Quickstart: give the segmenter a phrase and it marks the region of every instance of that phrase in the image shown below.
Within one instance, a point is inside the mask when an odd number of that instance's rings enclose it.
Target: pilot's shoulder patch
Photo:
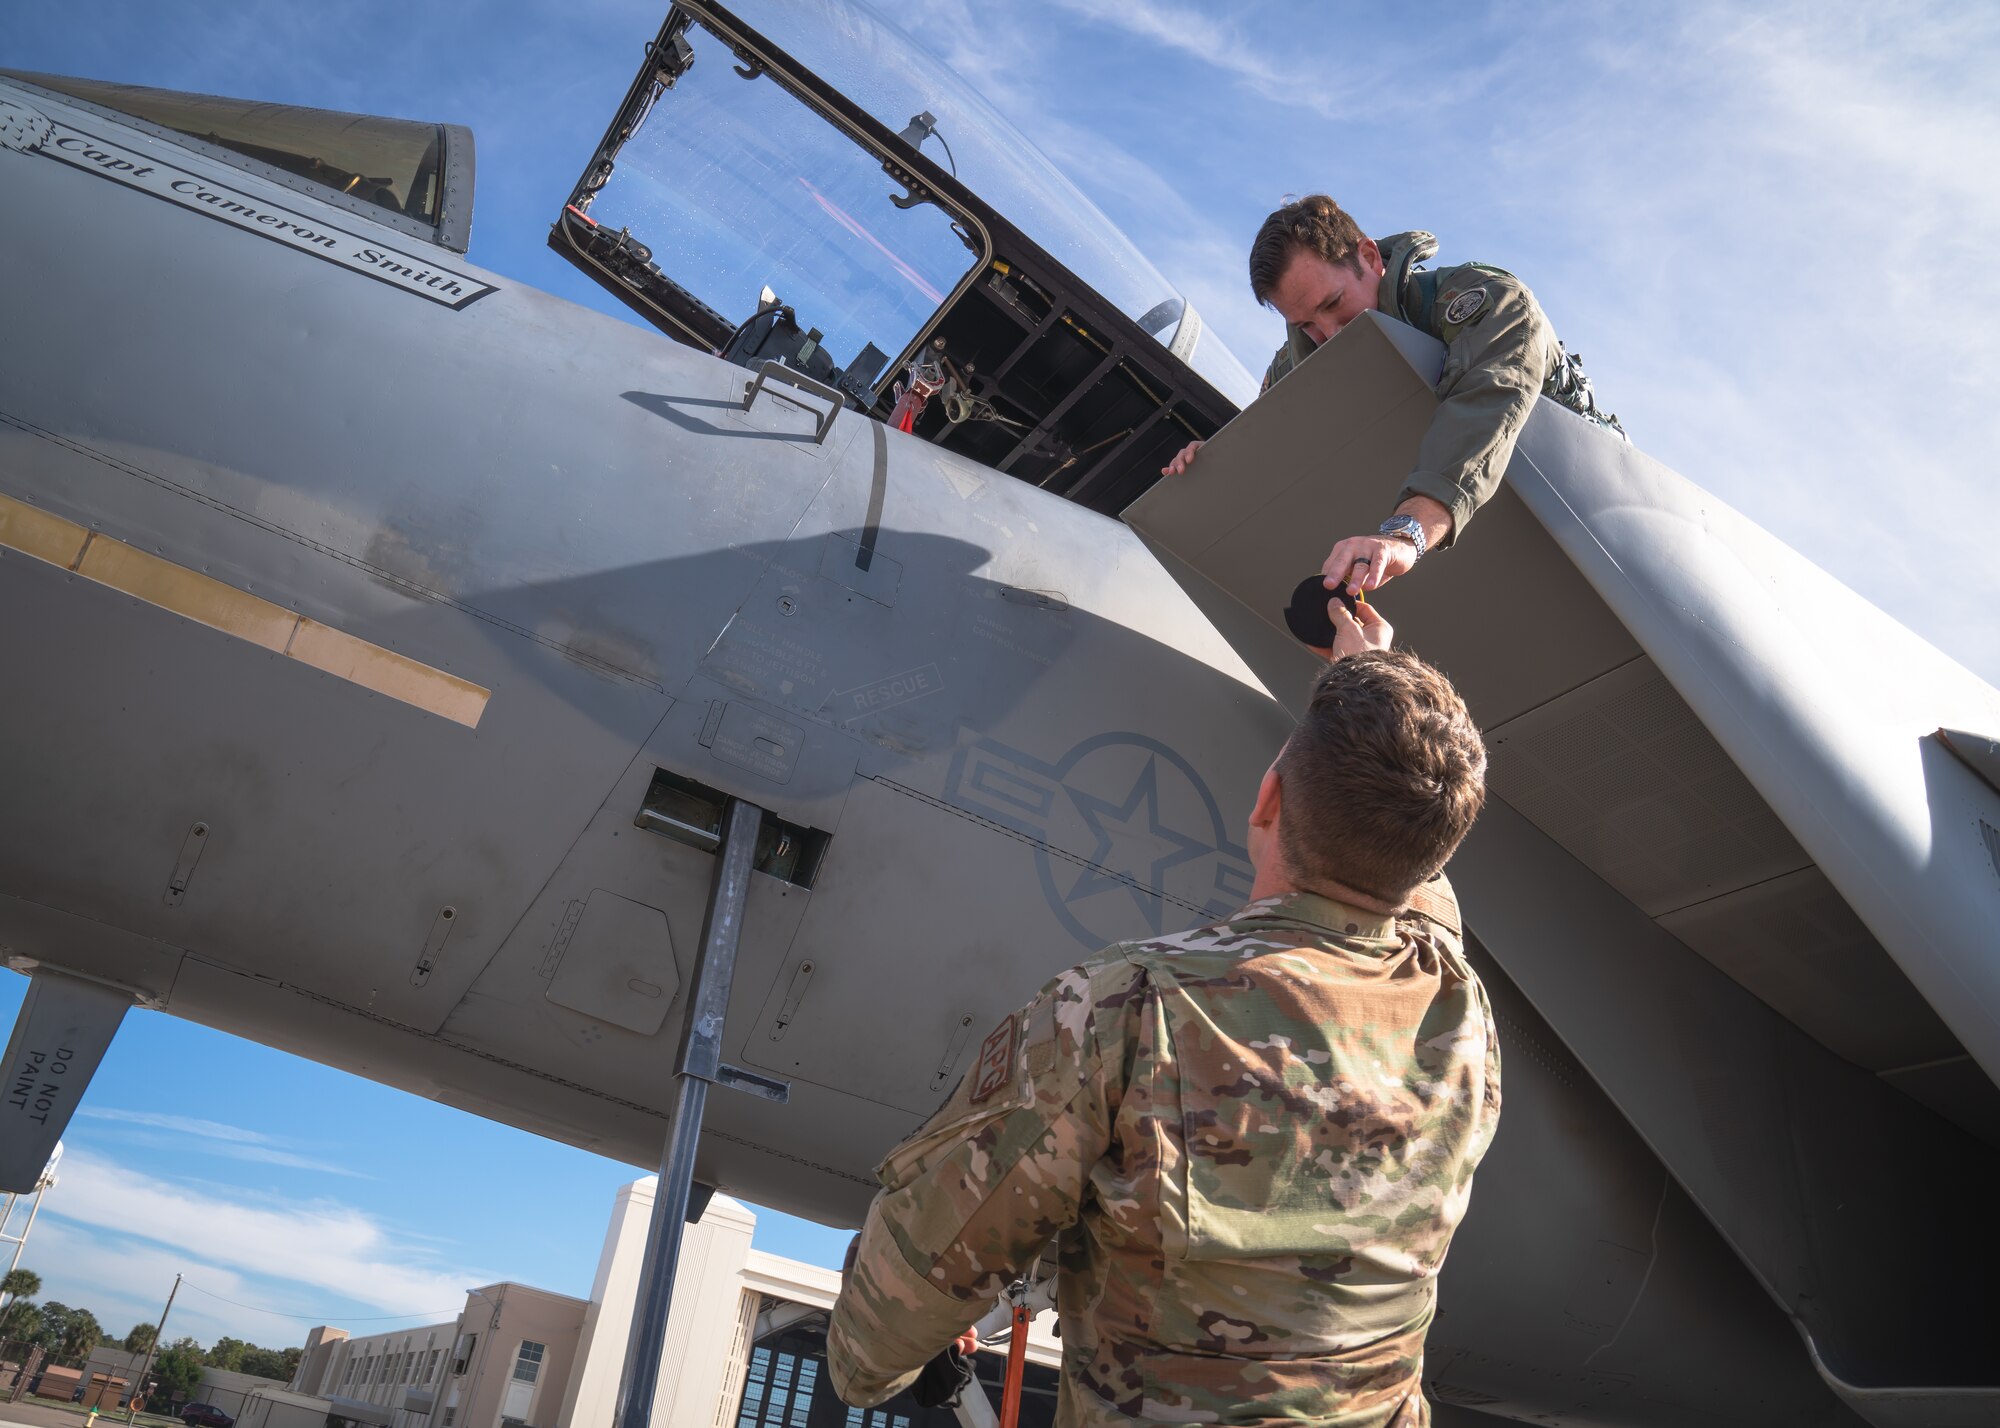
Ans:
[[[1454,296],[1445,310],[1444,320],[1447,325],[1460,325],[1469,321],[1483,309],[1488,297],[1487,289],[1482,286],[1462,291]]]
[[[1010,1015],[991,1033],[982,1045],[977,1063],[973,1069],[973,1084],[969,1099],[973,1105],[981,1104],[1014,1082],[1019,1041],[1019,1015]]]

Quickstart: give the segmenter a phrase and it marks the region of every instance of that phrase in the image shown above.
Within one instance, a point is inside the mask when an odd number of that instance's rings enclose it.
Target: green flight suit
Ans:
[[[1437,500],[1453,513],[1452,541],[1497,488],[1537,395],[1542,395],[1624,435],[1616,417],[1601,411],[1579,361],[1562,347],[1528,288],[1510,273],[1482,264],[1463,264],[1429,272],[1413,266],[1436,250],[1436,240],[1428,233],[1410,232],[1379,241],[1386,270],[1377,296],[1380,310],[1438,338],[1448,351],[1436,390],[1441,403],[1420,446],[1417,461],[1395,500],[1421,495]],[[1295,325],[1287,324],[1287,339],[1273,358],[1263,381],[1266,389],[1311,354],[1317,344]]]
[[[1435,1312],[1436,1277],[1500,1112],[1500,1054],[1487,995],[1464,957],[1455,902],[1442,876],[1422,890],[1427,915],[1392,919],[1307,893],[1258,901],[1225,921],[1168,937],[1114,946],[1056,978],[1023,1010],[1001,1022],[946,1105],[888,1157],[827,1331],[827,1367],[840,1398],[856,1407],[879,1404],[911,1384],[923,1364],[993,1305],[1056,1237],[1063,1369],[1057,1428],[1120,1428],[1160,1422],[1336,1428],[1422,1428],[1430,1417],[1421,1389],[1423,1338]]]

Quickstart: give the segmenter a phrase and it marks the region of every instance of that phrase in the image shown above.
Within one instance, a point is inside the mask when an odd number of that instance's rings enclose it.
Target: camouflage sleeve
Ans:
[[[1107,985],[1144,975],[1122,961],[1096,973],[1075,968],[1052,981],[1027,1007],[997,1025],[950,1099],[926,1124],[889,1154],[877,1171],[884,1187],[870,1207],[828,1329],[827,1360],[836,1393],[852,1407],[874,1406],[907,1387],[924,1364],[979,1318],[1034,1261],[1051,1238],[1075,1222],[1092,1169],[1107,1148],[1122,1081],[1122,1055],[1104,1053],[1098,1005]]]
[[[1516,277],[1490,270],[1466,269],[1443,275],[1435,307],[1438,335],[1448,346],[1438,391],[1441,402],[1420,445],[1416,467],[1404,484],[1397,501],[1416,495],[1429,496],[1451,509],[1454,527],[1447,545],[1458,538],[1474,513],[1497,490],[1519,435],[1548,374],[1552,341],[1550,329],[1531,292]]]

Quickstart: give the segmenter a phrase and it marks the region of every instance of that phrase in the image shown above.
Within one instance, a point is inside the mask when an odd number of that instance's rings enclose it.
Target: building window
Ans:
[[[422,1381],[427,1384],[434,1382],[441,1353],[440,1348],[431,1348]]]
[[[821,1361],[812,1357],[801,1362],[797,1376],[795,1389],[788,1421],[788,1428],[807,1428],[816,1377]]]
[[[536,1381],[545,1352],[545,1345],[531,1341],[523,1341],[514,1366],[512,1378],[516,1381],[532,1384]]]
[[[421,1356],[420,1350],[404,1353],[399,1382],[405,1384],[410,1382],[415,1363]]]
[[[456,1412],[455,1406],[446,1406],[443,1412],[441,1428],[452,1428]]]
[[[344,1375],[340,1381],[343,1387],[352,1384],[358,1360],[350,1358],[346,1364]]]
[[[795,1353],[759,1348],[753,1352],[737,1428],[805,1428],[810,1414],[820,1362],[817,1358],[802,1358]]]

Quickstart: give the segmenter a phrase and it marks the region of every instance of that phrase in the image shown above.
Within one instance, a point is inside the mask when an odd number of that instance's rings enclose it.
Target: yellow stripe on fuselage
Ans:
[[[235,636],[344,680],[469,727],[477,727],[491,693],[487,689],[305,617],[299,613],[6,496],[0,494],[0,545],[62,568],[213,629]]]

